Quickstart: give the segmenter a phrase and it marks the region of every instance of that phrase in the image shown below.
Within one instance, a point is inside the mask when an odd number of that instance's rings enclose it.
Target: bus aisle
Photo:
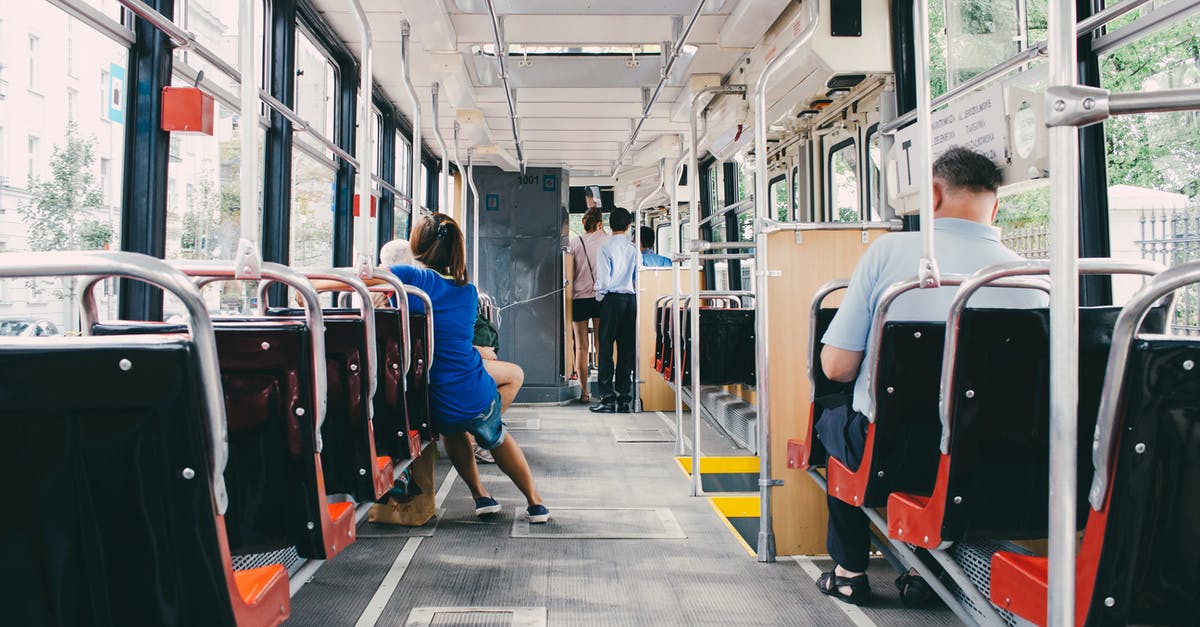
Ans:
[[[823,562],[781,557],[776,564],[758,564],[707,498],[688,497],[688,477],[673,457],[674,441],[616,441],[620,439],[673,440],[673,420],[653,412],[596,416],[582,406],[558,407],[517,406],[505,417],[523,446],[553,517],[546,526],[532,528],[515,514],[524,504],[518,492],[494,465],[481,466],[482,480],[506,509],[488,522],[475,518],[467,489],[442,454],[435,465],[440,516],[428,537],[410,537],[399,527],[395,537],[368,537],[367,531],[337,559],[323,566],[293,597],[291,625],[704,625],[903,625],[954,624],[953,615],[946,609],[918,611],[902,608],[891,582],[895,575],[881,558],[871,569],[878,603],[861,611],[820,595],[808,572]],[[738,455],[707,423],[701,450],[708,454]]]

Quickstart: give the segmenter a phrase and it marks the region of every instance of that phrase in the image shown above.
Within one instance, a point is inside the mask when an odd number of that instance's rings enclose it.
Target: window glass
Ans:
[[[290,243],[291,265],[304,267],[311,266],[330,266],[333,262],[332,248],[334,239],[333,228],[334,191],[336,183],[336,171],[330,164],[317,160],[302,151],[293,151],[293,177],[291,207],[291,224]]]
[[[418,190],[419,198],[419,204],[421,207],[430,208],[428,194],[430,185],[429,172],[426,164],[422,162],[420,166],[420,189]]]
[[[1019,51],[1017,44],[1019,40],[1017,2],[1010,0],[946,0],[945,15],[945,56],[948,87],[952,88]]]
[[[1200,114],[1194,111],[1113,117],[1104,123],[1108,182],[1109,226],[1111,253],[1114,257],[1145,258],[1171,266],[1200,258],[1200,136]],[[1200,16],[1194,16],[1152,32],[1101,57],[1101,86],[1116,93],[1200,87]],[[1172,325],[1177,332],[1200,336],[1200,290],[1194,286],[1178,294]],[[1113,277],[1114,302],[1122,303],[1142,284],[1139,278]],[[1140,11],[1149,15],[1149,7]]]
[[[780,221],[788,221],[790,218],[790,204],[788,191],[788,183],[786,175],[781,175],[771,181],[769,191],[769,196],[772,202],[773,211],[775,218]]]
[[[194,34],[198,42],[235,68],[240,69],[239,17],[240,3],[227,0],[182,0],[176,4],[176,22],[182,25],[184,29]],[[181,48],[175,51],[176,57],[194,69],[204,71],[206,76],[222,87],[237,95],[239,89],[237,81],[197,54]],[[264,2],[254,3],[255,39],[254,51],[256,64],[259,69],[259,85],[266,85],[263,69],[265,21]]]
[[[9,252],[119,249],[121,225],[120,192],[124,150],[125,141],[123,80],[129,55],[127,49],[48,2],[0,2],[0,158],[0,247]],[[0,280],[0,318],[31,329],[29,334],[78,331],[77,279]],[[95,289],[101,317],[115,317],[117,303],[114,281],[105,281]],[[24,332],[0,328],[0,334]]]
[[[855,222],[860,220],[858,200],[857,148],[852,139],[836,146],[830,156],[829,166],[830,198],[830,220],[836,222]]]
[[[802,221],[801,212],[802,203],[801,194],[803,187],[802,183],[799,177],[799,166],[792,168],[792,208],[793,216]]]
[[[310,127],[328,139],[335,140],[334,133],[335,105],[337,72],[334,64],[304,29],[298,27],[296,41],[296,60],[295,109],[299,116],[310,124]],[[333,158],[333,152],[320,145],[320,150]]]
[[[869,162],[867,170],[868,182],[868,203],[869,215],[871,220],[879,221],[883,219],[882,213],[883,201],[881,191],[881,141],[877,124],[868,131],[868,137],[867,141]]]
[[[396,134],[395,163],[394,179],[396,187],[406,194],[411,194],[411,171],[410,167],[411,155],[411,144],[398,130]],[[409,203],[399,198],[394,204],[394,238],[407,238],[411,211]]]

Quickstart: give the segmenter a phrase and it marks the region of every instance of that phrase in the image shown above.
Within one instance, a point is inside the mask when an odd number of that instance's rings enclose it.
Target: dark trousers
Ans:
[[[831,558],[841,567],[854,572],[865,572],[869,564],[870,538],[870,524],[867,515],[858,507],[827,494],[827,505],[829,517],[827,535],[827,549]],[[826,409],[822,414],[815,430],[827,450],[852,470],[857,470],[865,445],[864,438],[867,420],[865,416],[847,407]]]
[[[632,399],[631,393],[632,377],[635,361],[636,323],[636,298],[634,294],[608,293],[600,303],[600,315],[598,357],[599,364],[598,385],[601,402],[629,403]],[[613,353],[614,342],[616,346],[616,362],[614,370]]]

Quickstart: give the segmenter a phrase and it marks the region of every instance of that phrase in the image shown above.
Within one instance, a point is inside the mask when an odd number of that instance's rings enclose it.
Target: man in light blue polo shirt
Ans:
[[[889,285],[915,277],[922,252],[919,232],[887,234],[869,248],[854,271],[842,304],[822,340],[821,367],[828,378],[842,382],[856,381],[851,407],[825,410],[817,424],[818,435],[829,451],[844,451],[854,469],[862,454],[868,422],[866,415],[873,412],[866,373],[872,359],[863,359],[876,305]],[[937,263],[942,273],[967,275],[992,264],[1020,261],[1021,257],[1001,244],[999,229],[990,226],[998,210],[997,190],[1003,176],[999,168],[985,157],[966,148],[954,147],[938,158],[933,167],[934,227]],[[859,508],[827,495],[829,514],[827,548],[837,566],[818,580],[818,588],[824,593],[858,605],[867,602],[871,596],[866,574],[869,550],[869,520]],[[899,297],[889,309],[888,320],[945,321],[956,288],[946,287],[933,290],[914,290]],[[999,308],[1036,308],[1048,305],[1042,291],[986,288],[972,297],[971,306]]]

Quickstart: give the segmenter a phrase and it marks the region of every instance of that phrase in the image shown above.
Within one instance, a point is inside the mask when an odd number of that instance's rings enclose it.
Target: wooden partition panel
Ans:
[[[638,356],[639,375],[643,382],[640,389],[643,411],[664,411],[675,412],[675,394],[659,372],[654,371],[654,357],[656,336],[655,321],[655,303],[659,297],[674,294],[673,273],[672,268],[641,268],[638,275],[638,336],[640,344],[640,352]],[[683,287],[691,286],[688,273],[683,271]]]
[[[769,278],[770,393],[772,476],[785,482],[773,492],[773,521],[778,555],[826,554],[827,513],[824,494],[804,472],[787,468],[786,446],[788,439],[802,439],[807,436],[810,408],[810,386],[808,373],[809,313],[812,296],[819,287],[830,280],[849,277],[868,245],[887,231],[879,229],[866,231],[856,230],[804,231],[774,233],[769,236],[769,270],[779,270],[779,276]],[[839,302],[839,294],[829,299],[830,305]]]

